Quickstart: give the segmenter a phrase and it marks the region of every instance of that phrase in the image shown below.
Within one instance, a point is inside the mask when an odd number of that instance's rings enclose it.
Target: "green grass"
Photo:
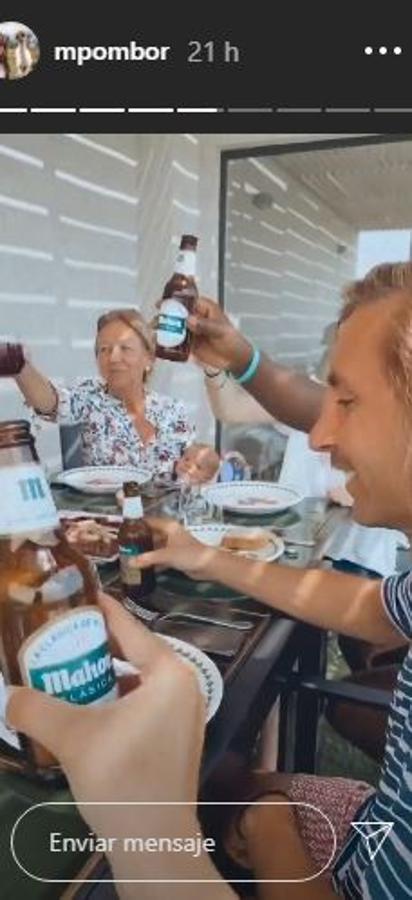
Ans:
[[[365,781],[376,787],[378,781],[380,768],[374,761],[336,733],[334,729],[322,718],[319,727],[319,740],[317,764],[317,771],[319,775],[328,776],[341,776]],[[337,644],[336,636],[329,637],[328,648],[327,677],[337,679],[349,674],[349,670]]]

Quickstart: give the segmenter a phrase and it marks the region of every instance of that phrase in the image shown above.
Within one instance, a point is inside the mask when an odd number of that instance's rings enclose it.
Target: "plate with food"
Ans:
[[[115,494],[126,481],[134,481],[140,484],[145,484],[151,479],[152,473],[147,467],[100,466],[91,466],[65,470],[56,476],[54,481],[79,491],[91,494]]]
[[[223,697],[223,679],[216,665],[208,655],[190,643],[168,635],[158,634],[159,638],[169,643],[172,648],[182,659],[186,663],[195,670],[198,680],[200,689],[206,701],[206,719],[207,723],[217,712]],[[139,670],[129,662],[114,658],[114,669],[117,676],[136,674]]]
[[[295,490],[273,482],[253,481],[238,481],[240,482],[222,483],[205,486],[203,490],[207,500],[212,504],[232,512],[247,515],[261,515],[279,513],[297,504],[302,500],[302,496]]]
[[[59,514],[61,526],[69,543],[86,556],[98,564],[112,563],[119,558],[118,541],[118,531],[121,521],[121,516],[106,515],[70,510],[61,510]]]
[[[189,527],[190,533],[201,542],[207,545],[231,552],[236,555],[267,562],[275,561],[284,553],[284,542],[279,536],[262,528],[253,528],[245,526],[238,526],[219,524],[207,524]]]

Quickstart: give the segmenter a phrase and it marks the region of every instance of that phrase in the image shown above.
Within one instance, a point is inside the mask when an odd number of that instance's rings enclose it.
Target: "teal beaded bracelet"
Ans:
[[[261,359],[261,354],[259,349],[253,346],[253,354],[251,359],[245,371],[241,375],[237,376],[232,375],[235,382],[241,385],[249,382],[255,375],[259,366]]]

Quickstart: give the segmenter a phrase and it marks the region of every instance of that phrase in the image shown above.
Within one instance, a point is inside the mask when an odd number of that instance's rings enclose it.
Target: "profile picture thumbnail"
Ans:
[[[30,74],[38,63],[40,55],[40,48],[38,39],[32,30],[20,22],[7,22],[0,22],[0,80],[14,80],[23,78]]]

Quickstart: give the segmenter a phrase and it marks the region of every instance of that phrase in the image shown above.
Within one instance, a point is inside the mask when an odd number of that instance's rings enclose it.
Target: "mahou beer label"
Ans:
[[[58,526],[59,521],[56,509],[47,480],[41,467],[35,463],[28,463],[0,469],[0,536],[4,535],[8,536],[26,532],[52,529]]]
[[[81,705],[102,702],[116,698],[117,690],[111,655],[108,645],[104,619],[100,611],[94,607],[84,606],[64,614],[51,621],[35,632],[22,644],[18,656],[23,679],[25,684],[61,699]]]
[[[185,275],[194,277],[196,273],[196,253],[193,251],[188,250],[184,251],[181,251],[177,254],[175,268],[175,272]]]
[[[123,500],[123,518],[139,518],[143,516],[143,508],[142,501],[140,496],[129,497],[125,496]]]
[[[120,574],[121,580],[125,585],[134,586],[140,585],[142,582],[142,570],[139,568],[137,560],[142,551],[138,545],[128,546],[119,545],[120,569]]]
[[[186,322],[188,315],[188,309],[176,298],[171,298],[162,302],[159,313],[157,327],[157,344],[164,347],[176,347],[183,343],[186,337],[187,329]]]

